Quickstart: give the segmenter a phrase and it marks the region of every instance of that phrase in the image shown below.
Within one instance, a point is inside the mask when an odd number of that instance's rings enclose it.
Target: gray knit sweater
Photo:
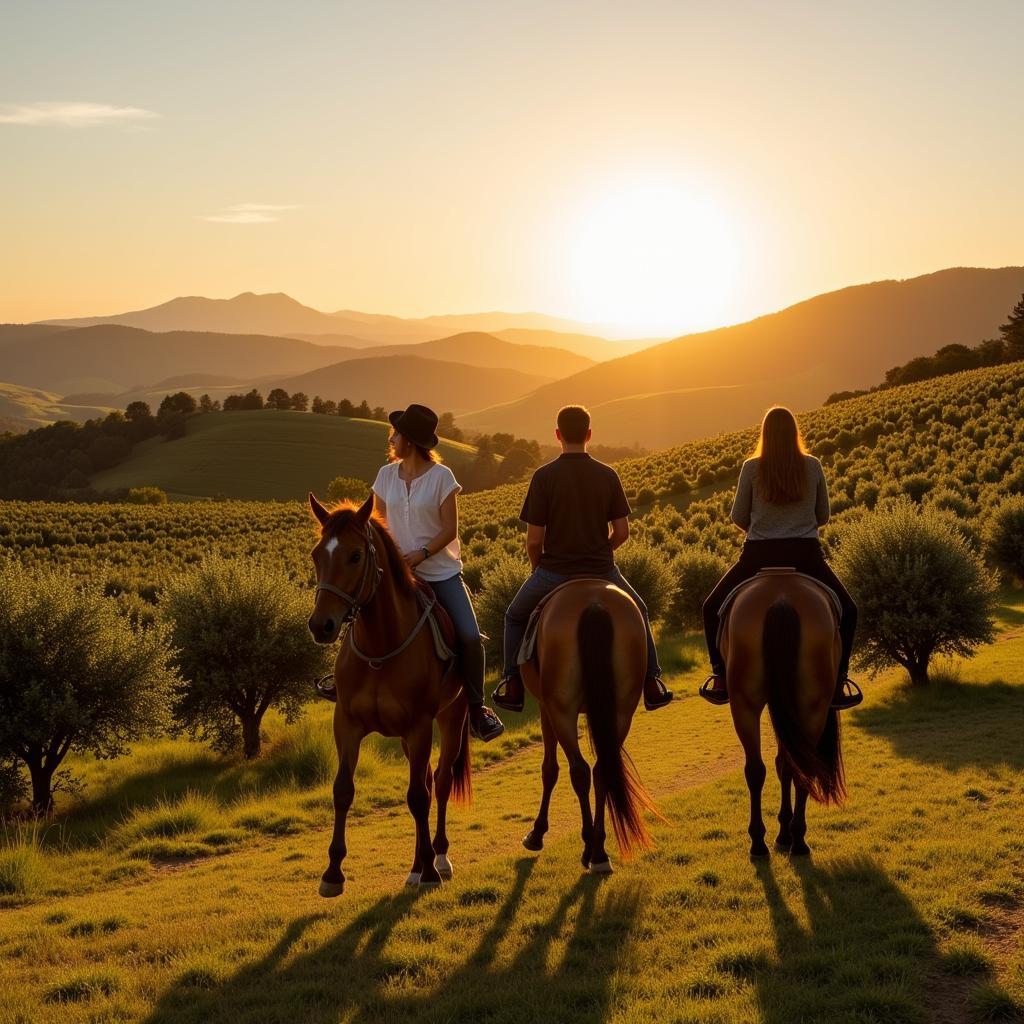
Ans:
[[[747,532],[747,540],[814,538],[818,537],[818,528],[829,521],[830,509],[825,477],[819,460],[812,455],[805,456],[806,484],[803,497],[795,502],[784,504],[771,504],[762,497],[757,485],[759,458],[747,459],[742,466],[731,512],[732,521]]]

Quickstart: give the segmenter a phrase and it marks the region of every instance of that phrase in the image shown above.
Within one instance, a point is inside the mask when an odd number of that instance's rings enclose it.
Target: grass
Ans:
[[[336,476],[348,476],[372,482],[385,457],[388,423],[287,411],[262,410],[193,417],[188,422],[187,436],[169,443],[157,438],[138,444],[128,460],[91,478],[91,484],[101,490],[155,485],[175,498],[224,497],[251,500],[305,499],[311,487],[323,498],[329,482]],[[472,449],[465,445],[444,440],[438,450],[456,473],[472,458]]]
[[[315,895],[330,835],[330,790],[323,778],[323,737],[330,708],[313,709],[305,725],[268,724],[267,755],[259,767],[208,757],[192,744],[149,745],[122,762],[88,764],[85,790],[59,845],[42,836],[33,848],[47,878],[0,914],[0,1022],[87,1019],[173,1024],[240,1021],[335,1022],[446,1021],[687,1022],[691,1024],[920,1022],[943,1021],[1013,1020],[1024,1000],[1024,953],[1016,927],[1024,894],[1024,845],[1020,831],[1021,726],[1024,722],[1024,637],[1011,631],[928,691],[912,690],[896,672],[866,684],[866,705],[846,716],[844,739],[851,798],[843,808],[809,809],[810,862],[779,856],[756,866],[747,860],[746,791],[730,717],[695,699],[700,669],[673,672],[677,701],[665,711],[637,716],[628,747],[669,824],[653,823],[655,846],[603,880],[579,873],[578,809],[564,768],[552,802],[552,829],[542,854],[528,857],[518,843],[535,815],[540,785],[536,719],[519,720],[500,759],[476,745],[475,805],[449,814],[455,880],[429,893],[403,890],[413,840],[404,801],[404,763],[392,744],[375,740],[365,744],[349,832],[346,895],[328,903]],[[141,845],[202,846],[204,855],[170,861],[139,856]],[[766,820],[771,825],[778,788],[772,775],[766,790]]]

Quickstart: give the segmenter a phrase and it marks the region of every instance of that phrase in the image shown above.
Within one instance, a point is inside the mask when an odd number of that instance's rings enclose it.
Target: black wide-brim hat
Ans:
[[[433,449],[439,442],[435,431],[438,423],[438,416],[430,409],[422,405],[412,404],[405,411],[399,410],[389,413],[388,420],[397,432],[414,444],[427,449]]]

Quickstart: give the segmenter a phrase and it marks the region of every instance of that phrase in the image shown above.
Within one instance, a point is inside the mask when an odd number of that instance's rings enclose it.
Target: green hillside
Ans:
[[[47,425],[62,420],[74,420],[78,422],[104,415],[110,411],[109,407],[98,405],[80,405],[62,401],[60,397],[50,392],[8,383],[0,383],[0,434],[8,431],[18,433]]]
[[[359,478],[371,482],[384,459],[388,425],[380,422],[314,415],[298,412],[261,410],[192,417],[188,422],[188,436],[169,442],[156,438],[139,444],[129,460],[92,478],[93,485],[102,490],[156,485],[174,498],[223,496],[248,500],[304,499],[310,488],[323,495],[330,480],[339,475]],[[443,440],[439,451],[455,470],[470,460],[471,447]]]

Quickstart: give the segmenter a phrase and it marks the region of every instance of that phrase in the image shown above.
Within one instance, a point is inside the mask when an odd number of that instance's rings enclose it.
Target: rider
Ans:
[[[436,451],[438,415],[425,406],[414,404],[388,415],[393,431],[389,439],[390,461],[380,469],[373,485],[375,510],[387,521],[389,531],[414,574],[431,585],[438,600],[452,618],[458,641],[462,678],[469,705],[470,726],[473,736],[488,742],[504,732],[504,724],[484,702],[485,653],[482,638],[467,587],[463,581],[458,534],[457,494],[462,490],[451,470],[442,464]],[[334,696],[334,687],[322,693],[332,700]]]
[[[615,470],[592,458],[586,450],[592,436],[589,411],[573,404],[559,410],[555,435],[562,447],[562,455],[535,471],[519,518],[527,524],[526,549],[533,570],[512,601],[505,615],[503,679],[492,695],[494,703],[507,710],[522,711],[525,692],[516,661],[530,615],[542,598],[561,584],[574,577],[602,578],[617,585],[633,598],[643,616],[647,632],[648,665],[643,698],[648,711],[662,707],[672,700],[672,692],[664,686],[646,606],[615,565],[613,553],[628,537],[630,508]]]
[[[842,648],[832,707],[840,711],[858,705],[863,698],[858,686],[847,676],[857,619],[857,606],[824,558],[817,530],[829,521],[830,511],[827,487],[820,461],[806,451],[794,414],[786,407],[774,406],[765,413],[756,450],[742,465],[731,514],[732,521],[747,533],[739,561],[727,571],[703,603],[704,628],[713,671],[699,691],[711,704],[728,704],[725,664],[717,645],[720,605],[733,589],[767,566],[789,566],[826,584],[837,594],[843,609],[839,628]]]

